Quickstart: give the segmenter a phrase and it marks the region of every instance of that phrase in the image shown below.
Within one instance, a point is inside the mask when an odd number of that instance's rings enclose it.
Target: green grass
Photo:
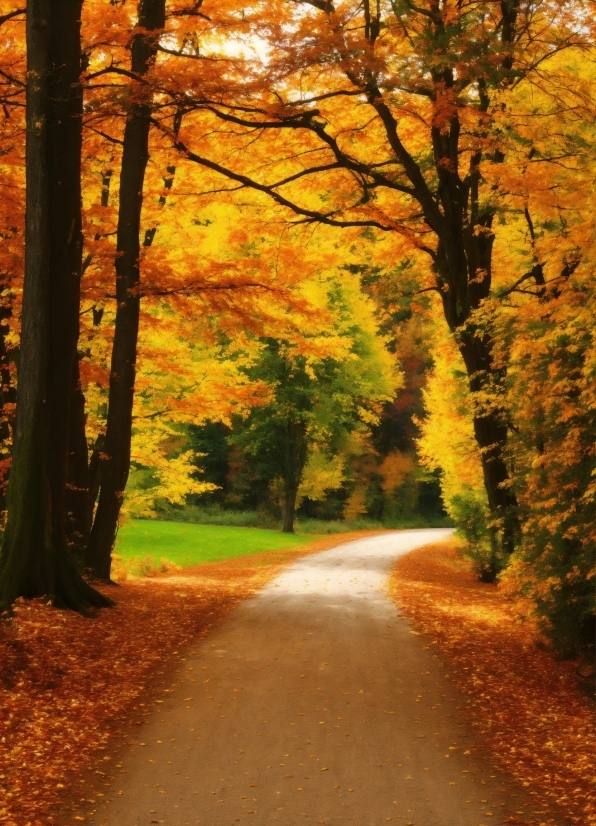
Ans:
[[[229,527],[174,522],[134,519],[120,529],[114,552],[124,560],[152,557],[156,561],[166,559],[182,567],[186,567],[200,563],[218,561],[250,554],[298,547],[311,541],[315,538],[312,534],[306,535],[283,534],[278,531],[255,528]]]

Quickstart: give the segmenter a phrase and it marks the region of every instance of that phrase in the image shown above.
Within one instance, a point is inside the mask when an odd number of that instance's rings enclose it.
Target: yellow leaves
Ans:
[[[451,336],[437,334],[435,338],[434,365],[423,393],[426,415],[424,419],[417,421],[422,436],[417,440],[419,458],[429,470],[440,468],[442,493],[446,509],[452,515],[452,503],[455,497],[463,495],[471,496],[481,503],[486,500],[479,452],[474,435],[471,411],[467,402],[468,390],[461,357]]]
[[[361,516],[366,513],[367,508],[366,503],[366,488],[362,487],[356,487],[347,499],[343,514],[343,518],[348,521],[357,519]]]
[[[126,494],[123,514],[135,517],[146,517],[152,515],[153,501],[157,495],[172,504],[184,505],[187,494],[198,494],[217,488],[213,484],[198,481],[192,477],[197,472],[193,461],[195,457],[193,451],[185,451],[176,455],[169,455],[167,435],[167,428],[162,425],[151,430],[138,430],[133,441],[132,456],[133,466]]]
[[[314,501],[322,499],[328,491],[340,488],[344,478],[344,459],[341,455],[333,456],[326,453],[321,447],[316,447],[309,453],[298,491],[299,498],[307,497]]]
[[[398,450],[394,450],[385,457],[379,468],[379,472],[383,479],[382,486],[384,492],[387,496],[401,486],[405,479],[415,466],[414,458],[405,454]]]

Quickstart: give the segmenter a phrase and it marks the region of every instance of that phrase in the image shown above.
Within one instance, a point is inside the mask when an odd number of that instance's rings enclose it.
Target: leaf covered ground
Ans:
[[[11,620],[0,625],[0,822],[5,826],[47,826],[57,821],[56,809],[63,804],[78,806],[98,773],[110,774],[110,748],[149,712],[155,691],[183,658],[185,647],[200,640],[237,602],[253,593],[279,571],[281,565],[303,554],[324,549],[366,533],[322,539],[298,549],[288,549],[206,564],[156,577],[127,581],[103,590],[118,601],[116,607],[101,611],[92,619],[50,607],[41,600],[18,602]]]
[[[556,806],[567,819],[578,826],[596,823],[596,791],[594,783],[594,710],[591,701],[578,691],[573,662],[558,661],[536,645],[536,633],[531,623],[520,621],[517,607],[496,586],[479,583],[468,562],[459,557],[455,541],[420,548],[400,559],[390,581],[391,594],[418,628],[430,636],[445,657],[454,683],[468,697],[471,721],[504,768],[535,795]]]

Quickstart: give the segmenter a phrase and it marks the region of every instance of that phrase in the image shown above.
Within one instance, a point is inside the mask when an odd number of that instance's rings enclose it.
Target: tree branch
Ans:
[[[26,13],[26,8],[21,8],[23,9],[18,9],[1,16],[0,17],[0,26],[6,22],[15,17]]]
[[[350,227],[373,227],[383,231],[393,231],[394,227],[382,224],[375,220],[340,220],[333,217],[336,213],[325,213],[304,208],[276,192],[272,186],[260,183],[247,176],[235,172],[211,160],[191,151],[165,127],[153,118],[152,123],[161,131],[171,137],[173,146],[189,160],[214,171],[249,188],[262,192],[267,195],[278,204],[287,208],[296,214],[301,215],[310,221],[343,228]]]

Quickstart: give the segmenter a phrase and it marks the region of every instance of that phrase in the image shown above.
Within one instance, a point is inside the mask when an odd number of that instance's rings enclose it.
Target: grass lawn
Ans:
[[[284,534],[275,530],[252,528],[215,526],[152,520],[131,520],[120,529],[114,552],[124,560],[151,557],[157,562],[163,558],[184,567],[206,562],[212,562],[252,554],[298,547],[318,538],[312,534],[306,535]]]

